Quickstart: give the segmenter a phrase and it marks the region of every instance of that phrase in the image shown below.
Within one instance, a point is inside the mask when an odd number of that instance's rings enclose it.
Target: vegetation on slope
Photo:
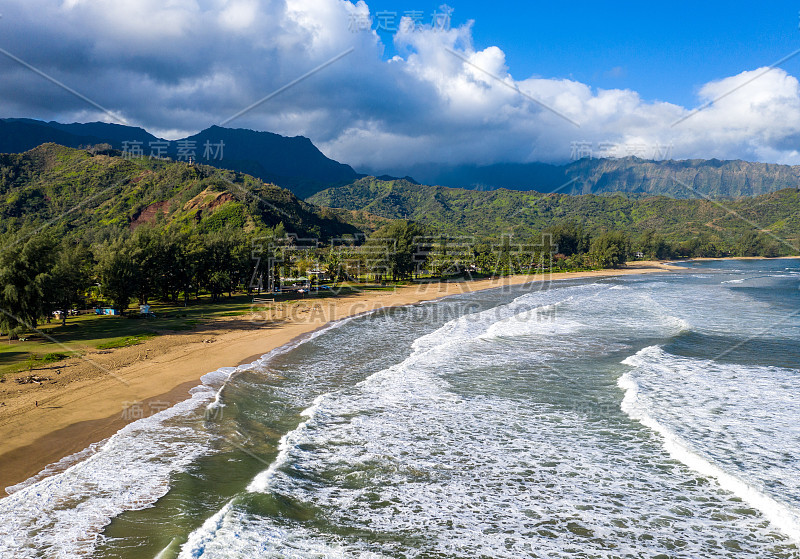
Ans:
[[[325,271],[332,281],[405,280],[423,276],[485,275],[622,266],[630,257],[667,258],[677,256],[771,256],[796,253],[800,227],[800,191],[789,189],[753,198],[724,202],[656,197],[635,200],[620,196],[575,196],[501,190],[488,192],[424,186],[405,180],[382,180],[371,177],[317,194],[310,200],[327,208],[300,201],[292,193],[243,174],[201,166],[147,159],[124,159],[108,146],[79,151],[47,143],[21,155],[0,155],[0,332],[16,337],[57,314],[102,303],[124,310],[133,300],[145,305],[155,301],[188,304],[209,295],[213,302],[242,290],[279,285],[280,277],[302,277],[310,270]]]
[[[0,233],[33,229],[49,223],[64,234],[76,233],[83,239],[105,239],[117,236],[122,229],[134,229],[144,223],[167,224],[183,230],[211,231],[220,229],[224,224],[233,223],[247,230],[269,229],[283,222],[288,232],[304,237],[326,238],[359,233],[356,228],[341,221],[332,212],[324,212],[298,199],[289,191],[240,173],[185,163],[143,158],[128,159],[117,156],[114,150],[79,150],[51,144],[45,144],[22,154],[0,155]]]
[[[720,254],[740,254],[741,242],[755,235],[769,255],[797,253],[796,247],[800,238],[800,189],[787,189],[757,197],[725,201],[671,199],[661,196],[635,200],[622,196],[571,195],[499,190],[486,192],[415,184],[401,180],[384,181],[369,176],[344,187],[329,189],[312,196],[309,201],[320,206],[365,211],[385,218],[415,220],[441,234],[499,238],[507,234],[531,239],[552,225],[575,221],[593,234],[611,230],[625,231],[633,237],[655,232],[673,245],[714,245]]]
[[[329,186],[345,184],[360,176],[350,167],[328,158],[306,137],[286,137],[273,133],[213,126],[192,136],[171,142],[164,141],[140,128],[99,122],[65,124],[28,119],[0,119],[0,153],[22,153],[49,142],[74,148],[106,143],[116,150],[123,150],[137,142],[145,155],[150,155],[153,145],[159,144],[165,149],[162,154],[177,160],[192,155],[196,161],[216,167],[244,173],[288,189],[300,197],[306,197]],[[207,153],[206,145],[213,149]]]

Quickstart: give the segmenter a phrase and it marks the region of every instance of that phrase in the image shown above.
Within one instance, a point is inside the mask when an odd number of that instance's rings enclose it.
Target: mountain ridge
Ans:
[[[74,148],[106,143],[118,150],[132,150],[135,141],[144,155],[166,156],[176,160],[188,160],[190,156],[198,162],[222,169],[242,172],[293,191],[300,198],[305,198],[322,189],[351,182],[361,176],[349,166],[330,159],[317,149],[309,138],[301,136],[287,137],[272,133],[212,126],[186,138],[170,141],[159,138],[141,128],[100,122],[63,124],[53,121],[47,122],[30,119],[0,119],[0,153],[23,153],[45,143],[54,143]],[[205,154],[207,141],[214,151]],[[181,142],[190,147],[181,151]],[[160,145],[151,147],[151,143]]]
[[[501,163],[484,166],[471,165],[453,166],[422,165],[408,169],[409,173],[421,182],[454,188],[466,188],[478,190],[495,190],[501,188],[520,191],[557,192],[576,195],[585,194],[600,194],[618,192],[633,196],[664,195],[676,198],[735,198],[743,196],[753,196],[800,186],[800,166],[794,166],[738,160],[698,159],[653,161],[630,156],[623,158],[582,159],[563,165],[554,165],[543,163]]]
[[[337,217],[335,212],[318,208],[299,199],[290,191],[238,172],[219,169],[209,166],[144,158],[130,159],[111,153],[95,153],[49,143],[20,154],[0,154],[0,233],[36,229],[47,225],[66,235],[73,234],[87,238],[100,237],[124,229],[133,229],[145,223],[161,223],[189,229],[214,230],[231,226],[245,229],[262,230],[283,224],[285,231],[301,237],[326,238],[362,234],[361,230]]]
[[[562,223],[577,222],[593,234],[611,230],[623,230],[636,234],[656,231],[670,241],[686,241],[691,238],[705,239],[715,242],[732,244],[741,236],[754,232],[768,237],[779,244],[782,252],[796,254],[800,233],[800,189],[786,189],[723,204],[714,200],[696,199],[675,199],[664,196],[652,196],[635,199],[618,194],[614,195],[543,193],[502,189],[485,191],[413,184],[403,180],[383,181],[373,177],[366,177],[346,186],[328,189],[310,197],[308,201],[318,206],[350,211],[361,211],[388,219],[406,219],[416,221],[443,235],[491,236],[497,238],[506,235],[534,238],[548,228]]]
[[[540,163],[499,163],[485,166],[469,165],[415,164],[400,170],[399,174],[409,181],[458,188],[489,190],[504,188],[521,191],[558,192],[572,195],[619,193],[634,197],[664,195],[680,199],[712,197],[718,199],[754,196],[800,186],[800,167],[738,160],[699,159],[655,161],[626,157],[598,159],[585,158],[563,165]],[[272,133],[212,126],[188,137],[172,141],[163,140],[141,128],[99,122],[66,124],[21,118],[0,119],[0,153],[21,153],[47,142],[75,148],[104,143],[122,151],[125,142],[137,142],[145,157],[151,153],[150,143],[161,143],[163,151],[158,154],[177,160],[192,156],[195,161],[219,168],[242,172],[290,190],[303,200],[329,188],[347,185],[365,177],[349,166],[327,157],[308,138],[301,136],[287,137]],[[381,179],[392,180],[397,178],[389,175],[378,175]]]

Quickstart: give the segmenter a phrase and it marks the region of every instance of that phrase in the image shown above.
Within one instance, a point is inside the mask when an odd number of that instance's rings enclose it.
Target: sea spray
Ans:
[[[667,403],[652,399],[659,394],[651,395],[644,394],[634,372],[628,372],[619,377],[618,384],[625,394],[620,407],[627,415],[660,435],[665,449],[675,459],[702,475],[714,479],[724,489],[733,493],[760,512],[775,526],[795,542],[800,544],[800,510],[770,495],[727,470],[722,465],[695,449],[696,445],[710,442],[706,440],[690,443],[665,424],[654,417],[657,413],[656,408]],[[621,362],[639,371],[657,369],[672,372],[675,378],[677,369],[688,366],[692,368],[688,374],[720,366],[707,361],[682,359],[670,356],[657,346],[651,346],[644,349]],[[742,371],[741,379],[746,383],[749,375]],[[727,387],[721,383],[716,386],[721,393]]]
[[[212,450],[208,444],[209,435],[195,419],[198,409],[205,405],[205,417],[223,406],[223,390],[238,374],[262,367],[272,359],[356,318],[349,317],[329,324],[265,355],[254,363],[235,367],[224,367],[203,375],[198,386],[190,390],[190,398],[167,409],[129,424],[105,442],[70,457],[60,465],[71,464],[63,471],[56,465],[35,478],[12,487],[13,494],[0,501],[0,556],[37,557],[41,549],[47,549],[50,556],[65,557],[91,553],[103,528],[116,516],[126,511],[141,509],[150,506],[169,491],[169,478]]]

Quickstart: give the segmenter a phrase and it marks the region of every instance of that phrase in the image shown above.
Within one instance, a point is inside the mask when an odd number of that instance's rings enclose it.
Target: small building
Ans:
[[[325,271],[319,270],[311,270],[306,273],[312,281],[316,281],[317,283],[325,281],[329,281],[331,279]]]
[[[96,308],[95,310],[95,314],[100,315],[109,315],[116,316],[121,314],[119,310],[112,308]]]

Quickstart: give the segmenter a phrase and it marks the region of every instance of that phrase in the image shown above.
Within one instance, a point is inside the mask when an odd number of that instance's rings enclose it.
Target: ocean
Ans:
[[[800,260],[689,262],[682,273],[567,280],[496,289],[368,314],[334,323],[247,366],[212,371],[186,402],[130,425],[109,439],[17,486],[0,503],[0,557],[277,558],[670,557],[797,558],[800,549]]]

